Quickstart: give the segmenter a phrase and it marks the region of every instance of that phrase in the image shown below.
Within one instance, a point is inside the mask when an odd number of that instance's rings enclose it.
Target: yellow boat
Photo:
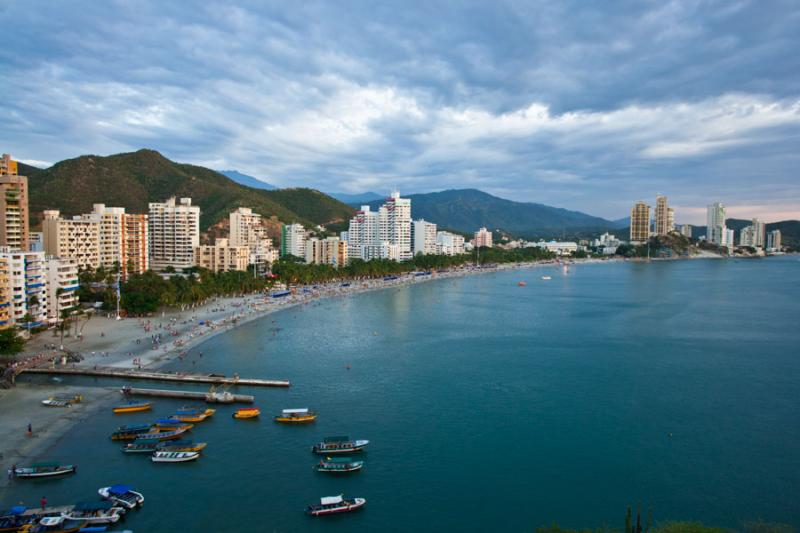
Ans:
[[[275,416],[274,421],[282,423],[305,423],[312,422],[316,419],[317,415],[313,412],[306,408],[301,409],[283,409],[280,415]]]
[[[240,419],[246,419],[255,418],[260,415],[260,410],[257,408],[243,408],[238,410],[233,414],[233,418]]]
[[[152,402],[130,402],[127,404],[119,405],[114,407],[112,411],[116,414],[149,411],[152,407]]]
[[[178,412],[170,417],[183,422],[200,422],[212,416],[216,411],[215,409],[207,409],[203,412]]]

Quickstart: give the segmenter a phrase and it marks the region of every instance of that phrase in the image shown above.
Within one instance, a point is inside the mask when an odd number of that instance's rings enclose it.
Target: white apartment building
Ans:
[[[558,255],[569,255],[576,252],[578,249],[578,243],[566,241],[561,242],[557,241],[552,241],[546,242],[542,240],[534,244],[534,246],[545,249]]]
[[[29,246],[28,251],[32,251],[35,252],[40,251],[44,251],[43,234],[42,232],[29,232]]]
[[[44,249],[48,255],[63,258],[75,258],[79,269],[96,269],[101,265],[100,258],[100,223],[98,219],[91,217],[82,217],[62,218],[58,210],[45,210],[42,224]]]
[[[234,246],[230,245],[229,240],[224,238],[217,238],[214,245],[202,245],[195,248],[194,255],[194,261],[197,266],[216,272],[237,271],[246,271],[249,263],[250,250],[248,246]]]
[[[485,228],[486,227],[481,227],[474,235],[474,246],[479,248],[482,247],[487,247],[491,248],[493,245],[493,238],[492,233]]]
[[[683,224],[680,228],[680,234],[688,238],[692,238],[692,226],[688,224]]]
[[[622,241],[615,236],[607,232],[603,234],[598,238],[592,241],[592,246],[596,248],[603,247],[611,247],[615,248],[621,245]]]
[[[463,236],[444,231],[438,231],[436,235],[436,244],[437,252],[435,253],[446,255],[459,255],[465,253],[465,240]]]
[[[726,227],[726,213],[724,204],[718,202],[707,206],[706,240],[718,246],[733,246],[733,239],[729,239],[730,235]]]
[[[262,216],[249,208],[241,207],[229,214],[230,230],[230,246],[248,246],[250,253],[249,260],[250,264],[259,265],[274,262],[276,253],[272,248],[272,241],[267,235],[267,230],[263,223]]]
[[[33,252],[15,251],[3,246],[0,250],[0,264],[5,275],[0,277],[4,286],[0,291],[6,299],[4,309],[7,313],[7,327],[15,325],[22,327],[38,327],[46,324],[48,317],[48,298],[47,271],[44,252]],[[23,319],[27,313],[31,316],[31,321],[27,324]]]
[[[369,206],[363,206],[350,221],[347,237],[349,257],[367,261],[378,258],[397,260],[409,260],[412,256],[411,229],[411,199],[401,199],[399,191],[393,191],[390,196],[377,212],[371,211]]]
[[[437,254],[436,246],[437,228],[436,224],[428,222],[423,219],[419,219],[412,222],[412,249],[413,255],[428,254]]]
[[[149,204],[148,227],[149,255],[150,268],[160,271],[170,267],[178,270],[192,267],[194,263],[194,249],[199,246],[200,222],[200,207],[191,205],[191,198],[182,198],[177,200],[173,197],[162,203],[154,202]]]
[[[767,235],[767,250],[772,252],[781,251],[781,231],[777,229],[770,231]]]
[[[62,311],[74,309],[79,305],[78,294],[79,285],[77,261],[73,258],[63,258],[47,257],[44,262],[47,274],[47,307],[48,321],[52,324],[61,322]]]
[[[755,248],[764,248],[765,244],[765,224],[756,218],[754,218],[751,225],[744,228],[740,231],[740,246],[747,246]]]
[[[306,241],[307,237],[305,228],[300,224],[295,223],[282,226],[281,252],[281,256],[291,255],[303,259],[306,253]]]

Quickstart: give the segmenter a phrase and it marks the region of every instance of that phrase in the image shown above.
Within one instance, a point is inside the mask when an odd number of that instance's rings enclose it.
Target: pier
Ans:
[[[108,367],[86,368],[25,368],[22,373],[103,377],[126,379],[136,379],[187,383],[199,383],[217,385],[234,385],[264,387],[290,387],[290,381],[280,380],[251,379],[236,377],[227,377],[223,375],[209,374],[174,373],[112,368]]]
[[[126,393],[133,396],[139,396],[160,397],[207,401],[207,392],[187,391],[152,389],[132,388],[127,388]],[[254,403],[254,396],[250,395],[231,394],[233,402],[242,403]]]

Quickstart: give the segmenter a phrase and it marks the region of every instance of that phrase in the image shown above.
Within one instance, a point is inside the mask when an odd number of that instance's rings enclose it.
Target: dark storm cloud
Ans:
[[[386,190],[394,184],[411,193],[472,185],[508,197],[581,209],[607,217],[623,216],[632,201],[665,192],[679,206],[677,219],[698,220],[704,204],[721,199],[740,213],[772,219],[800,215],[797,149],[800,132],[799,8],[796,2],[458,2],[380,3],[144,2],[9,2],[0,4],[0,21],[5,29],[0,58],[3,86],[1,148],[27,160],[52,161],[85,153],[111,153],[151,146],[171,158],[221,168],[235,168],[281,185],[307,185],[326,190]]]

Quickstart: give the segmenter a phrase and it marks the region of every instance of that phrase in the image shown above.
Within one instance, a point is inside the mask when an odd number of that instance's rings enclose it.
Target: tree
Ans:
[[[20,337],[14,329],[8,328],[10,329],[0,330],[0,354],[5,355],[13,355],[19,353],[24,349],[25,341],[22,337]]]

